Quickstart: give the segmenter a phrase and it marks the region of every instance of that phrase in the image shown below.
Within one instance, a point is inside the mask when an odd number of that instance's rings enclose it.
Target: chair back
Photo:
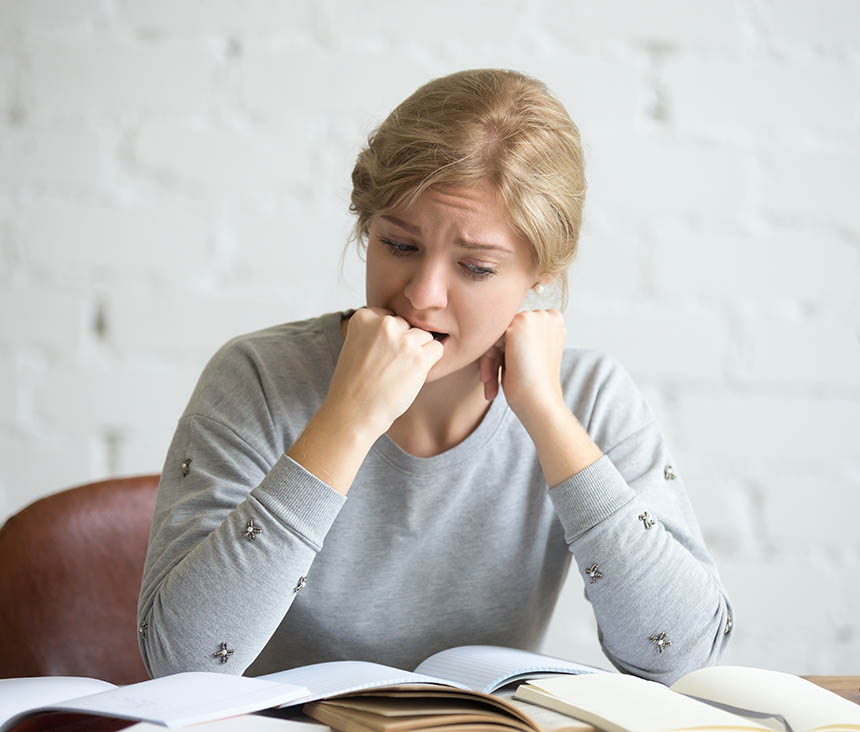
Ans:
[[[136,610],[159,476],[144,476],[107,480],[68,489],[40,499],[9,518],[0,530],[0,634],[3,638],[0,653],[0,678],[53,675],[94,677],[121,685],[149,679],[141,659],[137,641]]]

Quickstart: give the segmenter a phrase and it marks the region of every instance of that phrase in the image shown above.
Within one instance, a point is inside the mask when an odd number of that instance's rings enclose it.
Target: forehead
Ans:
[[[491,184],[484,182],[470,186],[434,185],[426,190],[410,205],[379,213],[373,219],[384,218],[395,221],[417,235],[453,231],[464,237],[482,239],[490,237],[514,245],[521,243],[528,244],[510,225],[504,207],[496,190]]]
[[[467,220],[492,225],[507,223],[504,209],[499,199],[496,189],[488,183],[481,183],[473,186],[431,186],[419,196],[409,211],[418,215],[425,214],[431,215],[434,211],[438,211],[458,220]]]
[[[435,185],[427,189],[409,206],[381,212],[374,216],[371,225],[389,222],[429,244],[435,242],[483,256],[497,256],[507,259],[526,269],[532,269],[535,264],[535,253],[528,239],[512,228],[507,218],[505,209],[495,188],[490,183],[482,183],[470,186]]]

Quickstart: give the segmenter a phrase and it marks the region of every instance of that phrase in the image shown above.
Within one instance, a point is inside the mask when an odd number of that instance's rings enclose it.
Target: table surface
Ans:
[[[860,705],[860,676],[822,676],[808,675],[802,677],[808,680]]]

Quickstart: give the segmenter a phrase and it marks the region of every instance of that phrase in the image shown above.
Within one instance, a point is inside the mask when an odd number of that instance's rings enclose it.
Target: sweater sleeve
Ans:
[[[713,560],[707,550],[681,477],[652,413],[626,371],[611,357],[605,362],[609,367],[597,393],[587,430],[605,454],[599,460],[552,489],[549,493],[565,532],[565,537],[596,617],[600,645],[617,669],[669,685],[690,670],[717,663],[730,637],[733,613]]]
[[[329,529],[346,499],[274,447],[276,440],[261,439],[255,448],[239,433],[236,423],[251,425],[254,419],[233,406],[223,406],[232,398],[246,407],[255,403],[256,387],[234,388],[237,376],[246,382],[253,376],[248,369],[224,369],[210,362],[172,439],[161,477],[138,605],[139,643],[145,667],[152,677],[185,671],[211,671],[240,674],[255,660],[283,619],[304,583],[313,581],[311,567]],[[260,436],[269,431],[264,417],[258,417]],[[196,413],[195,408],[207,405],[215,416]],[[227,414],[241,415],[228,421]],[[251,406],[249,413],[262,411]]]

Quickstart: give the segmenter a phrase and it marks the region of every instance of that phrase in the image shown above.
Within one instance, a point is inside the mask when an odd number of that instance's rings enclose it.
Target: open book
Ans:
[[[549,674],[604,674],[604,670],[522,650],[492,646],[463,646],[438,652],[420,663],[413,672],[366,662],[331,662],[297,668],[260,677],[306,686],[311,692],[303,707],[307,715],[337,730],[354,730],[358,732],[445,728],[446,732],[517,729],[526,732],[580,732],[593,729],[557,713],[544,714],[542,709],[511,699],[512,694],[500,695],[499,690],[512,683]]]
[[[25,717],[41,712],[60,711],[151,722],[168,727],[176,727],[238,715],[279,705],[308,696],[308,690],[303,687],[253,678],[208,672],[185,672],[120,687],[94,679],[75,677],[44,677],[0,679],[0,732],[10,729]]]
[[[608,732],[657,732],[712,729],[731,730],[776,730],[780,732],[800,732],[860,730],[860,706],[797,676],[750,667],[714,666],[688,673],[670,687],[623,674],[606,674],[577,677],[556,677],[530,681],[519,686],[514,697],[573,716]]]
[[[488,694],[506,684],[546,673],[579,674],[602,670],[516,649],[485,646],[466,646],[440,652],[423,661],[413,672],[373,663],[350,661],[315,664],[253,678],[208,672],[182,673],[121,687],[93,679],[56,677],[0,679],[0,732],[9,729],[24,717],[42,711],[63,711],[147,721],[169,727],[181,726],[276,707],[294,706],[333,696],[407,684],[420,691],[447,689],[447,693],[492,699]],[[516,705],[508,702],[483,701],[485,705],[499,704],[516,717]]]

